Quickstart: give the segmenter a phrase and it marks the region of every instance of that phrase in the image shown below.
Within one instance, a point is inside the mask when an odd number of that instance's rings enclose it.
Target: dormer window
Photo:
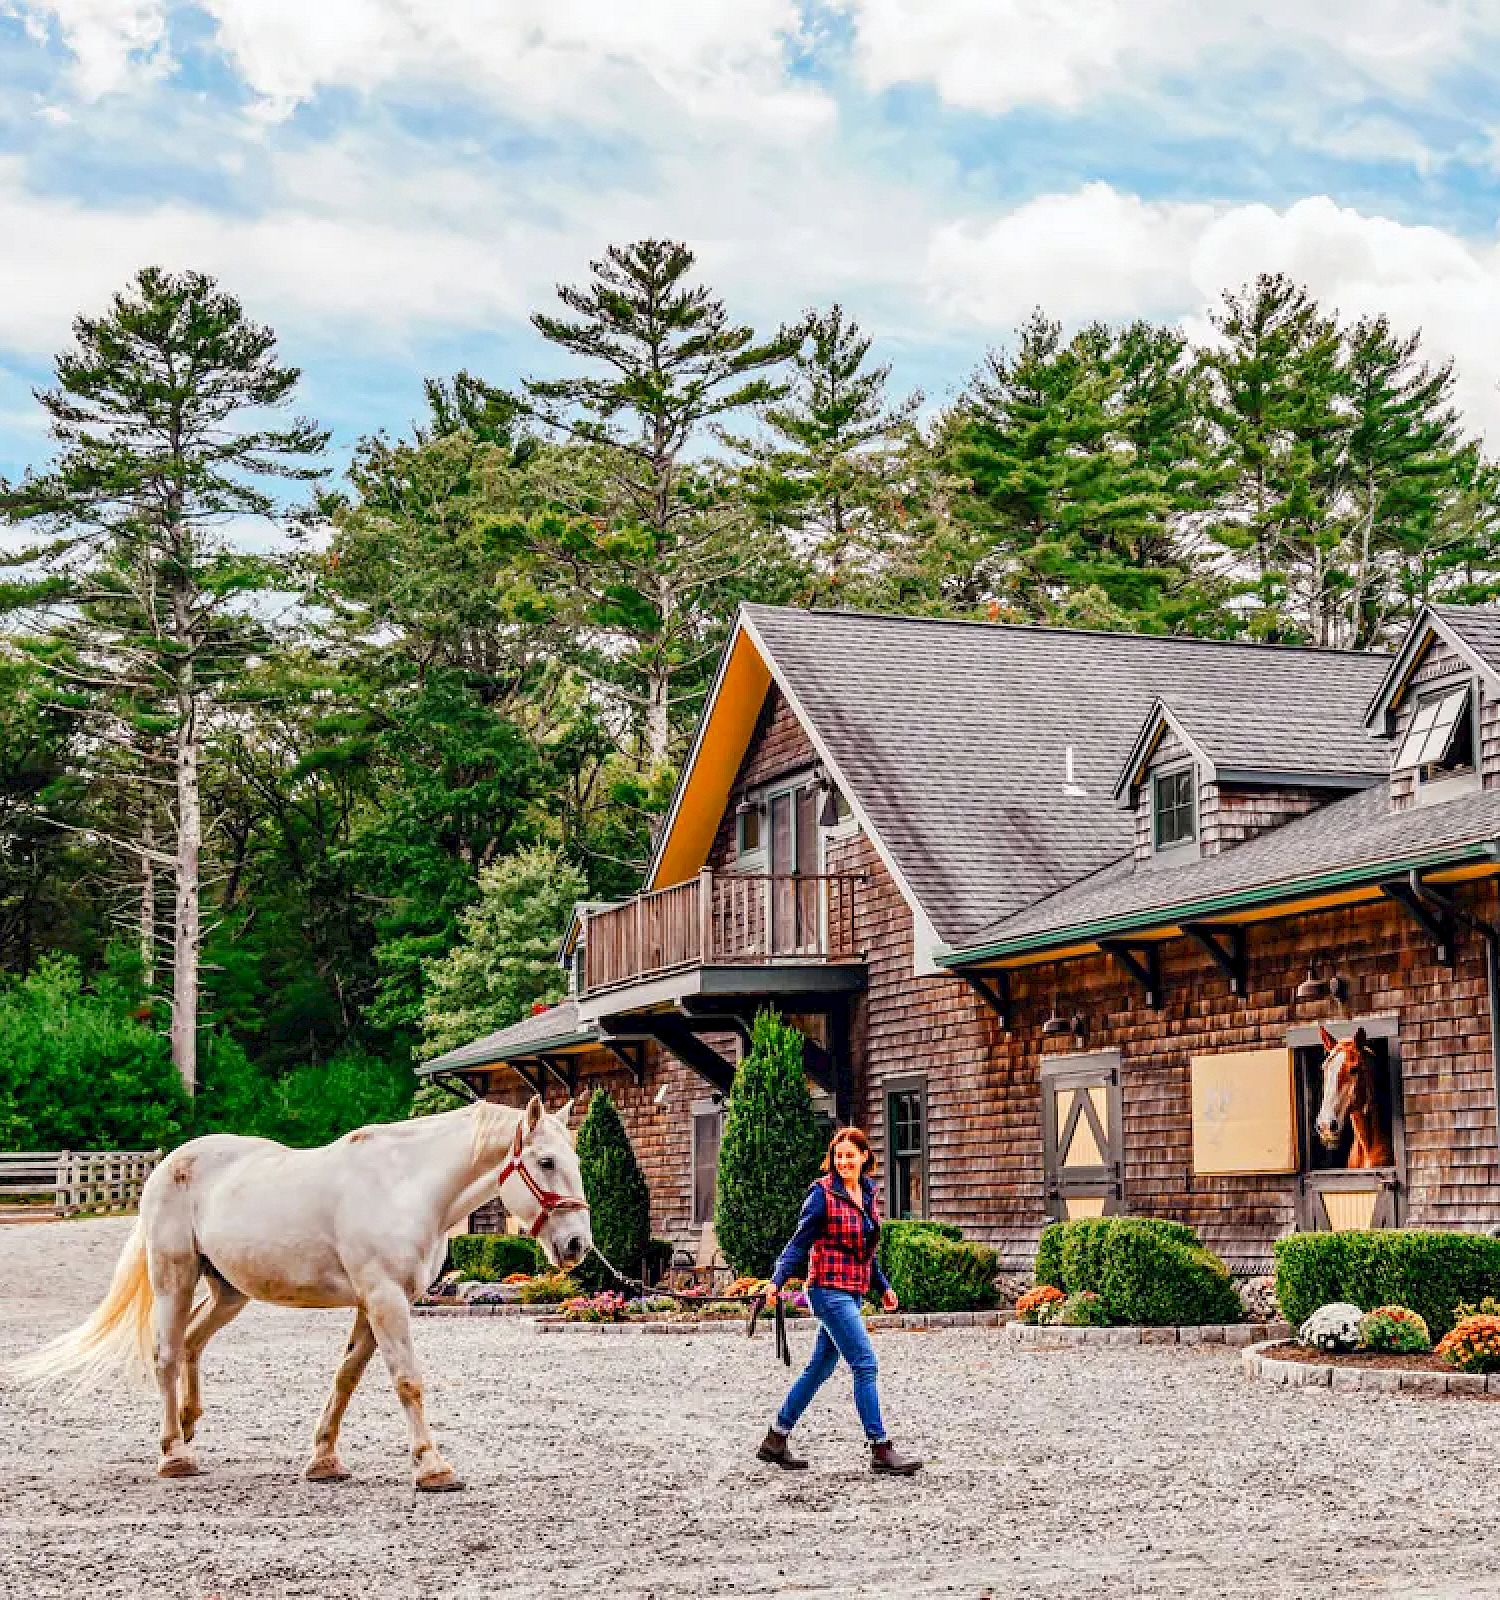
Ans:
[[[1152,778],[1153,846],[1157,854],[1185,850],[1195,844],[1197,835],[1197,814],[1195,773],[1192,765],[1154,774]]]
[[[1421,783],[1473,773],[1475,766],[1475,749],[1472,684],[1466,683],[1427,694],[1418,701],[1395,761],[1396,769],[1416,768]]]

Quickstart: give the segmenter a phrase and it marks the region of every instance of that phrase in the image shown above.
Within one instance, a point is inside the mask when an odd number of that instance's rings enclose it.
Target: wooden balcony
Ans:
[[[854,943],[856,899],[861,878],[856,875],[785,875],[722,873],[705,868],[693,879],[590,915],[586,926],[582,995],[590,995],[695,967],[835,964],[858,962],[863,956]]]

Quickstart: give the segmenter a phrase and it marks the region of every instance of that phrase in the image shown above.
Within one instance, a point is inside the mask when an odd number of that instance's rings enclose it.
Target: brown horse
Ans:
[[[1323,1066],[1323,1097],[1315,1125],[1318,1136],[1330,1150],[1338,1145],[1346,1122],[1353,1128],[1353,1138],[1346,1166],[1351,1170],[1393,1166],[1391,1135],[1379,1103],[1375,1081],[1376,1061],[1362,1027],[1350,1038],[1338,1041],[1321,1022],[1318,1029],[1326,1054]]]

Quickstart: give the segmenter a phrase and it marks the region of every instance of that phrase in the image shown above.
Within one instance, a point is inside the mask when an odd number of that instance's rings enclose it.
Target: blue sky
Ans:
[[[608,242],[657,233],[685,237],[736,315],[766,327],[837,297],[873,332],[898,390],[922,387],[934,404],[952,396],[980,357],[1038,303],[1069,323],[1142,314],[1176,320],[1200,337],[1218,294],[1265,269],[1290,271],[1348,317],[1378,310],[1425,331],[1433,355],[1456,357],[1466,412],[1500,452],[1500,71],[1500,4],[1490,0],[831,0],[0,0],[0,474],[45,460],[47,444],[31,394],[79,310],[94,310],[143,263],[209,269],[280,333],[285,353],[305,370],[301,407],[335,429],[342,452],[363,432],[404,430],[420,408],[421,379],[465,366],[503,384],[556,365],[525,319]]]

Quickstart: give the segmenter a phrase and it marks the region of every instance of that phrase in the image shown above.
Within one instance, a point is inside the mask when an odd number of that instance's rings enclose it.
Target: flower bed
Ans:
[[[1325,1388],[1342,1391],[1429,1396],[1500,1397],[1500,1373],[1462,1372],[1446,1364],[1435,1352],[1403,1354],[1368,1350],[1328,1353],[1285,1340],[1274,1340],[1249,1347],[1242,1354],[1243,1371],[1253,1379],[1283,1386]]]

